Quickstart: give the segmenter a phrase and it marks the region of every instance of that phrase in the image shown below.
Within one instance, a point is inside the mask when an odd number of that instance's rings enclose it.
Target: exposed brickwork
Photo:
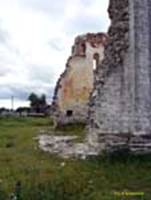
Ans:
[[[151,36],[150,31],[151,26],[150,21],[151,20],[150,13],[151,4],[149,0],[110,0],[109,13],[112,22],[109,31],[109,41],[106,49],[105,50],[105,59],[98,69],[95,84],[95,88],[92,95],[90,103],[89,122],[89,128],[88,141],[93,146],[97,146],[100,150],[111,151],[118,150],[122,148],[126,148],[133,152],[145,153],[151,151],[151,92],[151,83],[150,58],[151,54],[150,41]]]
[[[96,65],[100,64],[104,56],[104,47],[107,42],[107,38],[106,34],[102,33],[87,33],[89,34],[79,36],[75,38],[74,44],[72,48],[72,53],[67,61],[66,68],[64,72],[60,77],[57,83],[54,95],[53,103],[54,111],[54,119],[57,124],[63,124],[79,122],[86,122],[87,117],[88,109],[89,96],[93,89],[94,79],[94,74],[93,63],[96,59]]]

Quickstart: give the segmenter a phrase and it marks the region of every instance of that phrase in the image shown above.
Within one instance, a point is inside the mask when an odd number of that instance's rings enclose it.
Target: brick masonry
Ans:
[[[111,20],[111,25],[109,31],[109,41],[106,49],[105,50],[105,58],[102,64],[98,68],[97,75],[95,81],[95,87],[91,97],[89,114],[88,133],[89,131],[87,139],[90,145],[97,146],[100,150],[111,151],[117,150],[125,148],[136,153],[147,153],[151,151],[151,74],[151,40],[151,22],[150,24],[151,16],[150,12],[151,4],[150,0],[110,0],[109,13]]]

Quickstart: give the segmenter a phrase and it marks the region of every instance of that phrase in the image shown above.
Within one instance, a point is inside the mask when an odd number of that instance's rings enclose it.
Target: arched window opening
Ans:
[[[97,53],[96,52],[93,56],[93,70],[97,70],[96,69],[99,64],[99,54]]]
[[[96,60],[94,58],[93,60],[93,70],[96,70],[97,66]]]
[[[85,43],[82,43],[81,46],[83,55],[84,53],[85,55],[86,50],[86,46]]]

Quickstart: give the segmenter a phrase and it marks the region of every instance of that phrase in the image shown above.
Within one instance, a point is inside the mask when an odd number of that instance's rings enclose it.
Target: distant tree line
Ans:
[[[51,106],[47,104],[46,97],[46,96],[47,95],[43,94],[39,96],[35,93],[34,92],[30,93],[28,97],[28,101],[30,102],[30,107],[19,107],[14,111],[10,110],[12,109],[0,108],[0,115],[11,115],[13,111],[14,115],[15,113],[19,115],[20,116],[26,115],[28,116],[32,115],[36,116],[41,115],[46,116],[44,115],[49,115],[50,113]]]

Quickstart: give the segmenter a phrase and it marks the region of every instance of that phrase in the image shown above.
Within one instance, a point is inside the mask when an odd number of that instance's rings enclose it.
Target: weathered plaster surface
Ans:
[[[92,91],[94,82],[94,74],[93,63],[96,58],[96,64],[99,65],[104,57],[104,48],[107,39],[106,35],[102,33],[93,34],[88,34],[79,36],[75,39],[75,43],[72,49],[72,54],[68,60],[66,66],[65,72],[61,76],[57,84],[54,97],[54,104],[55,110],[54,114],[56,122],[59,124],[64,124],[72,122],[85,122],[87,116],[88,110],[89,96]]]

